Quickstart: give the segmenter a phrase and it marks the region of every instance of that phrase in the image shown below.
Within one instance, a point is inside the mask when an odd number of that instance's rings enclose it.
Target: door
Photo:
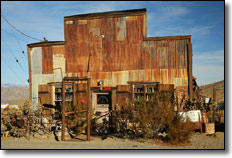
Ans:
[[[94,114],[93,118],[96,118],[97,120],[97,123],[102,123],[104,118],[108,121],[109,121],[109,115],[107,115],[106,114],[111,110],[112,110],[112,105],[111,92],[93,92],[92,97],[93,97],[92,100],[92,110]],[[100,119],[97,119],[98,117]],[[106,115],[107,116],[103,116],[105,115]]]

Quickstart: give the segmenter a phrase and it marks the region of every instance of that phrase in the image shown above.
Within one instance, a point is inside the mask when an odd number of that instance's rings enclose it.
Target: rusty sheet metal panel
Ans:
[[[114,57],[113,59],[114,51],[114,19],[112,18],[104,18],[101,20],[102,26],[101,26],[102,44],[102,63],[103,71],[105,72],[109,71],[113,71],[114,69]]]
[[[174,91],[174,84],[158,84],[157,87],[158,91]]]
[[[117,92],[130,92],[131,90],[131,85],[118,85],[116,88]]]
[[[67,20],[69,21],[65,21],[64,28],[65,26],[65,37],[66,45],[74,45],[76,43],[77,37],[77,28],[76,26],[78,22],[77,20]]]
[[[176,86],[188,86],[188,81],[187,70],[185,69],[147,69],[145,70],[131,70],[123,71],[103,72],[91,72],[87,73],[87,72],[67,73],[66,76],[69,77],[90,77],[91,79],[91,85],[92,87],[96,87],[98,81],[103,80],[103,86],[111,87],[115,87],[118,85],[128,85],[128,82],[134,81],[135,82],[158,82],[162,84],[173,84]]]
[[[87,21],[85,22],[75,19],[76,20],[71,20],[72,22],[65,25],[66,29],[65,33],[66,39],[65,51],[66,53],[66,71],[69,72],[80,72],[87,71],[88,67],[89,57],[89,48],[88,25]]]
[[[119,60],[118,58],[118,63],[115,64],[118,64],[120,65],[120,70],[128,70],[128,65],[130,60],[131,60],[129,55],[128,50],[129,49],[127,44],[123,42],[124,43],[121,43],[117,44],[117,47],[119,47],[118,56]]]
[[[30,58],[31,64],[31,91],[32,95],[31,93],[32,101],[32,106],[35,111],[36,108],[37,103],[38,105],[38,83],[40,83],[40,78],[37,78],[37,75],[41,75],[42,73],[42,48],[40,47],[34,47],[36,48],[31,48],[31,53],[30,51],[31,60]]]
[[[65,55],[65,46],[63,45],[58,45],[56,46],[57,45],[53,46],[52,47],[53,56],[55,54],[61,54]]]
[[[38,95],[39,97],[39,104],[51,104],[51,99],[52,101],[51,97],[51,94],[47,92],[45,93],[41,93],[40,91]]]
[[[126,40],[126,23],[127,17],[121,17],[117,18],[114,18],[115,22],[114,21],[115,25],[115,41],[122,41]]]
[[[143,41],[142,48],[142,52],[141,56],[143,57],[141,57],[142,63],[142,67],[140,68],[145,69],[150,69],[152,67],[156,67],[157,63],[155,62],[157,62],[156,55],[157,55],[156,51],[156,47],[155,45],[156,43],[152,41],[145,41],[144,43]],[[153,66],[154,65],[156,66]]]
[[[39,93],[38,95],[39,99],[39,103],[42,104],[51,104],[52,100],[51,92],[52,92],[51,86],[47,85],[38,85],[38,91],[39,89],[38,93]]]
[[[54,82],[54,75],[52,74],[32,74],[32,78],[31,76],[32,80],[32,105],[34,110],[35,110],[37,105],[39,102],[39,98],[38,93],[39,91],[38,86],[41,85],[45,85],[50,82]],[[60,73],[59,76],[61,76]]]
[[[174,78],[174,82],[175,86],[188,86],[188,78]]]
[[[42,56],[43,70],[43,74],[52,74],[53,72],[53,54],[52,47],[48,46],[49,47],[42,47]]]
[[[64,71],[65,73],[65,64],[66,66],[65,62],[65,58],[64,54],[53,54],[53,68],[52,66],[53,69],[57,68],[61,68],[63,73]],[[61,74],[61,70],[57,69],[52,71],[55,73],[57,73]]]
[[[76,24],[77,34],[77,41],[75,42],[80,43],[87,42],[88,40],[88,29],[87,20],[77,20],[77,26]]]
[[[125,108],[127,103],[129,102],[130,94],[131,93],[126,93],[116,92],[116,97],[117,95],[116,99],[117,97],[116,101],[119,107],[121,108]]]
[[[100,54],[102,54],[102,39],[100,35],[100,29],[101,23],[100,19],[93,19],[95,20],[90,20],[88,21],[89,35],[89,41],[95,41],[89,43],[90,51],[90,60],[89,71],[91,72],[96,71],[94,72],[102,71],[102,66],[100,69]]]
[[[170,40],[168,44],[169,44],[168,47],[168,66],[169,70],[171,68],[177,68],[176,65],[175,49],[176,45],[175,46],[175,41],[174,40]]]
[[[168,69],[160,69],[160,74],[161,78],[160,83],[165,84],[169,84],[168,81]]]
[[[143,16],[131,16],[127,17],[126,26],[127,24],[127,39],[129,43],[133,43],[134,44],[138,43],[142,43],[143,37]]]
[[[77,86],[77,90],[80,91],[86,91],[87,89],[87,83],[79,83]]]
[[[167,69],[179,68],[184,69],[182,68],[187,68],[187,40],[185,39],[179,39],[175,40],[170,40],[150,41],[144,41],[142,45],[142,68],[147,69],[151,69],[157,68],[164,69],[169,68]]]
[[[50,86],[46,85],[39,85],[38,87],[38,91],[41,92],[49,92],[50,90]]]
[[[52,46],[53,56],[53,69],[57,68],[61,68],[62,69],[62,73],[65,73],[66,71],[65,56],[65,47],[63,46]],[[54,72],[52,73],[56,74],[60,74],[61,76],[61,70],[57,69],[52,71]]]
[[[99,19],[87,19],[86,22],[82,22],[80,23],[78,19],[73,19],[69,21],[65,21],[65,36],[67,42],[65,46],[66,56],[66,68],[67,72],[81,72],[89,70],[90,71],[105,71],[103,72],[123,70],[141,69],[141,59],[137,57],[141,55],[141,45],[130,45],[133,44],[141,44],[143,39],[143,29],[144,25],[143,16],[130,16],[128,17],[117,17],[113,18],[109,17],[103,17]]]
[[[129,55],[129,59],[126,63],[128,64],[128,68],[126,69],[121,69],[124,70],[135,70],[142,69],[142,48],[141,44],[129,44],[128,47]]]
[[[144,37],[144,15],[136,15],[132,16],[110,17],[104,17],[81,19],[73,18],[65,22],[65,33],[66,43],[65,50],[67,51],[66,56],[66,66],[67,72],[86,72],[87,70],[91,72],[102,72],[130,70],[147,69],[171,69],[180,68],[182,69],[187,67],[187,49],[186,45],[189,40],[184,37],[172,38],[174,37],[160,38],[154,38],[154,42],[151,39],[143,41]],[[168,80],[174,80],[172,79],[169,72]]]
[[[30,52],[31,56],[31,74],[42,74],[42,48],[40,47],[36,47],[31,49],[31,54]]]
[[[75,53],[77,49],[75,45],[67,45],[69,44],[65,45],[65,50],[66,54],[65,59],[66,57],[66,72],[75,72],[75,69],[77,60],[75,59],[75,55],[74,51]]]

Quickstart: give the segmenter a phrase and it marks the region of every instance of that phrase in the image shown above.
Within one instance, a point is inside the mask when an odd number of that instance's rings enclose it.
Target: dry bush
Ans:
[[[167,131],[168,137],[168,141],[173,144],[183,143],[188,142],[193,132],[194,126],[194,124],[189,121],[191,120],[187,119],[185,122],[181,117],[182,116],[176,116],[172,121],[168,123],[168,127]]]
[[[189,139],[193,130],[192,124],[188,121],[184,122],[183,120],[174,109],[177,103],[174,97],[174,93],[170,91],[165,92],[156,92],[150,95],[150,99],[146,102],[142,97],[137,101],[129,102],[125,111],[127,113],[129,122],[131,123],[133,128],[131,129],[134,133],[134,134],[138,136],[142,136],[146,138],[160,138],[159,134],[164,132],[168,135],[164,139],[175,143],[175,142],[180,143]]]
[[[66,116],[66,122],[68,126],[69,130],[70,128],[74,134],[81,134],[85,129],[87,125],[86,120],[86,112],[77,112],[79,113],[70,114]],[[66,103],[65,111],[68,112],[80,111],[81,110],[86,110],[86,105],[84,103],[78,102],[77,104],[73,104],[71,101],[70,103]]]

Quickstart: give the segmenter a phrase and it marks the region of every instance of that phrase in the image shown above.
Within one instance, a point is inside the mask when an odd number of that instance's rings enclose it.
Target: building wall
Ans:
[[[103,86],[108,87],[115,87],[118,85],[128,85],[128,82],[134,81],[139,82],[159,82],[162,84],[173,84],[177,90],[184,90],[186,94],[188,92],[189,72],[189,60],[188,56],[189,52],[188,46],[191,45],[191,36],[180,37],[180,36],[165,38],[146,38],[146,12],[133,14],[116,16],[76,17],[68,17],[64,19],[65,37],[65,41],[64,45],[48,44],[36,46],[31,46],[28,53],[30,58],[29,62],[31,81],[31,88],[32,100],[34,104],[38,103],[38,85],[61,81],[61,74],[60,70],[53,70],[54,68],[61,67],[64,76],[71,77],[91,77],[91,87],[97,87],[98,80],[103,80]]]

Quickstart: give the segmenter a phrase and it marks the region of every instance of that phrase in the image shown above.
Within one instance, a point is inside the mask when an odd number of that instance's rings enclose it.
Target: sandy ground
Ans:
[[[39,139],[31,138],[30,141],[24,138],[5,138],[1,139],[1,149],[224,149],[224,132],[217,132],[215,137],[213,136],[208,136],[205,134],[196,133],[192,136],[189,144],[181,145],[173,145],[165,143],[160,142],[155,140],[142,140],[144,139],[136,140],[120,139],[112,137],[112,138],[108,137],[107,139],[103,140],[98,137],[92,137],[90,142],[83,140],[87,137],[80,136],[82,140],[79,139],[71,140],[68,137],[66,142],[59,141],[55,141],[52,135],[45,139]]]

